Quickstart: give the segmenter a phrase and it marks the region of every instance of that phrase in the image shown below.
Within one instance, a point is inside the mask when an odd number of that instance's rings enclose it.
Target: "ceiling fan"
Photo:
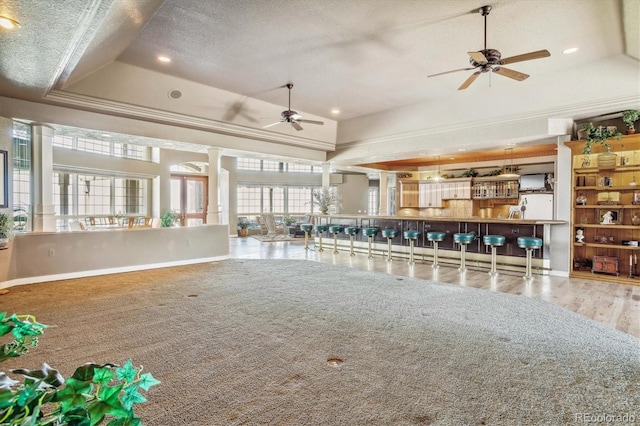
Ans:
[[[302,116],[295,111],[291,110],[291,90],[293,87],[293,83],[287,83],[284,87],[288,88],[289,92],[289,103],[288,110],[282,111],[280,121],[264,126],[262,128],[267,128],[283,123],[290,123],[295,130],[299,131],[303,129],[299,123],[306,123],[310,124],[323,125],[324,123],[320,121],[302,119]]]
[[[432,77],[455,72],[472,70],[477,69],[457,90],[464,90],[471,85],[481,73],[491,72],[520,81],[524,80],[530,76],[528,75],[502,66],[508,64],[547,57],[551,56],[548,50],[541,50],[518,55],[502,59],[499,51],[495,49],[487,49],[487,17],[492,9],[492,6],[488,5],[480,8],[478,12],[484,16],[484,49],[477,52],[467,52],[470,57],[469,61],[472,67],[453,70],[427,76]]]

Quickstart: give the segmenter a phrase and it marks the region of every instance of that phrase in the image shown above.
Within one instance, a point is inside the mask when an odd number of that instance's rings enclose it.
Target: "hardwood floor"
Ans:
[[[640,286],[608,283],[594,280],[573,279],[553,276],[535,276],[533,280],[528,282],[522,278],[522,274],[510,273],[501,273],[495,278],[490,277],[485,270],[469,268],[465,273],[460,273],[455,267],[443,266],[434,270],[429,262],[423,263],[418,260],[411,268],[406,261],[401,259],[389,263],[377,252],[374,259],[368,260],[365,253],[359,253],[352,258],[346,250],[334,255],[328,244],[324,252],[320,253],[312,249],[305,253],[303,241],[263,243],[251,238],[230,238],[230,257],[237,259],[299,259],[326,263],[382,273],[413,277],[457,285],[526,296],[543,300],[610,326],[634,336],[640,338]]]

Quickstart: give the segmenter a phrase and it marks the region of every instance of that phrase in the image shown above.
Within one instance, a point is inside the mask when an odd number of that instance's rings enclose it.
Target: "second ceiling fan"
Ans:
[[[468,52],[470,58],[469,60],[472,67],[457,69],[427,76],[432,77],[460,71],[465,71],[477,69],[457,90],[463,90],[470,86],[481,73],[491,72],[520,81],[524,80],[530,76],[528,75],[502,66],[508,64],[547,57],[551,56],[549,50],[541,50],[518,55],[502,59],[499,51],[495,49],[487,49],[487,18],[493,6],[488,5],[482,7],[477,11],[484,16],[484,49],[476,52]]]
[[[267,128],[283,123],[290,123],[295,130],[299,131],[304,130],[299,123],[306,123],[310,124],[323,125],[324,123],[320,121],[302,119],[302,116],[295,111],[291,110],[291,90],[293,87],[293,83],[287,83],[284,87],[288,88],[289,92],[289,97],[288,110],[282,111],[280,121],[264,126],[262,128]]]

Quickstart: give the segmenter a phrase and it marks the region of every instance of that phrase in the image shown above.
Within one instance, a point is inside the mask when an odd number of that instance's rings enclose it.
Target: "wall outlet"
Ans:
[[[55,254],[55,250],[53,249],[49,249],[49,257],[53,257]]]
[[[519,234],[519,229],[512,229],[512,234]]]

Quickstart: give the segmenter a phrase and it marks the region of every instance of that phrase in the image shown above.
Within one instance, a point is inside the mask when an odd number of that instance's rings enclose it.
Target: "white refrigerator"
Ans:
[[[552,220],[554,215],[553,200],[553,194],[549,193],[524,193],[520,195],[520,205],[524,205],[526,208],[524,212],[524,219],[529,220]]]

